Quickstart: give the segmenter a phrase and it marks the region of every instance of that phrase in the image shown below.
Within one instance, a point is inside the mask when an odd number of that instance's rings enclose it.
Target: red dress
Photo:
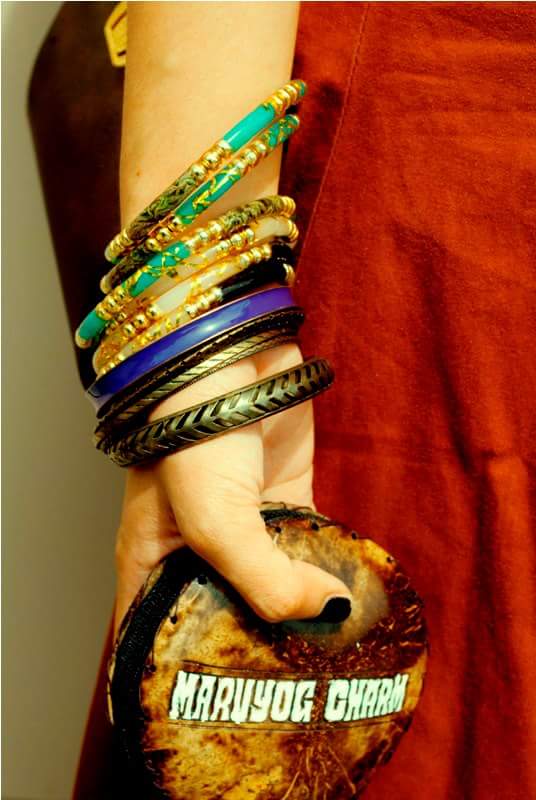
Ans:
[[[293,73],[309,82],[309,95],[300,112],[302,126],[285,153],[281,190],[297,199],[302,240],[297,296],[309,315],[302,338],[305,353],[329,357],[336,370],[336,388],[317,401],[316,502],[321,511],[347,521],[399,557],[426,604],[432,646],[426,688],[411,729],[391,763],[376,775],[366,795],[371,800],[527,800],[536,797],[536,631],[535,627],[536,583],[533,517],[536,503],[536,310],[536,3],[303,3]],[[108,777],[100,766],[108,746],[102,687],[97,691],[82,757],[76,798],[104,798]],[[103,242],[114,233],[117,217],[103,212]],[[70,301],[73,326],[81,313]],[[48,155],[36,132],[41,161]]]

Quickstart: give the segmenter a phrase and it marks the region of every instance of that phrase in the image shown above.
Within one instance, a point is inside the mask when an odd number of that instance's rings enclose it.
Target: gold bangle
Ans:
[[[209,268],[209,272],[217,283],[207,287],[202,287],[198,274],[178,285],[177,290],[184,287],[185,297],[173,308],[164,311],[157,303],[150,304],[151,313],[139,313],[122,330],[123,342],[119,339],[106,345],[105,341],[94,353],[93,365],[98,377],[105,373],[134,353],[187,323],[221,302],[222,294],[218,284],[229,277],[229,273],[236,273],[270,258],[272,249],[269,243],[250,249],[231,259],[221,262],[213,270]],[[125,340],[129,332],[131,336]]]
[[[227,141],[224,135],[206,151],[172,184],[153,201],[130,223],[117,234],[106,247],[105,254],[106,260],[113,261],[122,256],[143,239],[150,237],[156,223],[182,202],[207,178],[232,155],[242,153],[242,148],[237,149]],[[306,84],[300,80],[292,80],[270,95],[257,109],[272,107],[275,116],[256,131],[252,128],[251,137],[260,136],[265,125],[271,124],[291,106],[296,105],[306,92]]]
[[[212,243],[232,234],[239,230],[264,217],[278,215],[289,218],[294,216],[296,209],[295,201],[290,197],[274,195],[247,203],[231,209],[205,225],[197,227],[190,233],[179,238],[174,242],[175,248],[185,247],[189,252],[187,258],[205,248]],[[135,288],[140,278],[147,274],[156,279],[171,271],[182,262],[177,258],[171,266],[166,263],[169,258],[174,259],[173,253],[167,255],[163,253],[158,264],[140,264],[133,274],[130,265],[117,264],[101,280],[100,287],[103,292],[112,294],[121,286],[125,287],[128,295],[128,301],[132,300],[131,290]],[[145,262],[150,258],[146,255]]]
[[[299,235],[297,227],[293,221],[281,215],[272,215],[255,221],[249,226],[195,254],[187,261],[181,262],[176,272],[165,275],[148,289],[123,307],[109,323],[102,337],[94,358],[100,365],[111,358],[125,344],[163,315],[195,295],[202,293],[242,270],[252,262],[247,259],[228,258],[231,256],[246,253],[254,247],[260,247],[273,241],[279,241],[294,245]]]

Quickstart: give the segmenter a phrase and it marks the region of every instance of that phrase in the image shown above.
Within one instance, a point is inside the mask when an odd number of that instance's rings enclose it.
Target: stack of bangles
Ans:
[[[95,444],[120,466],[138,465],[257,421],[305,401],[329,387],[334,377],[327,361],[316,358],[228,394],[147,424],[148,411],[165,397],[234,362],[285,343],[295,342],[305,314],[294,302],[289,288],[294,281],[293,250],[299,232],[294,222],[295,204],[291,198],[280,196],[265,197],[236,207],[201,227],[191,227],[197,217],[298,128],[298,117],[286,111],[300,102],[307,90],[304,81],[294,80],[278,90],[232,128],[109,243],[104,254],[111,267],[100,282],[105,297],[83,320],[76,333],[77,346],[92,349],[96,379],[86,393],[96,409],[98,422],[94,437]]]

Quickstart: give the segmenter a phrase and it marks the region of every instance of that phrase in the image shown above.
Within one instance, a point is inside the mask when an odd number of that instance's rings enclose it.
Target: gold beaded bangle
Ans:
[[[158,264],[158,260],[154,261],[154,255],[166,251],[170,244],[175,242],[180,233],[195,222],[196,218],[214,202],[226,193],[235,183],[241,179],[257,164],[290,137],[299,125],[298,117],[287,115],[262,134],[234,159],[229,162],[209,180],[204,183],[181,204],[174,211],[166,226],[159,230],[159,235],[147,238],[139,247],[126,255],[103,279],[101,285],[106,292],[129,275],[136,268],[145,264]]]
[[[172,273],[181,261],[205,248],[210,244],[232,234],[236,231],[264,217],[276,215],[292,218],[296,210],[296,203],[291,197],[275,195],[252,201],[234,208],[202,226],[197,227],[189,234],[179,238],[169,253],[162,253],[157,263],[146,264],[139,267],[133,274],[129,274],[123,282],[110,289],[111,284],[116,283],[118,264],[101,281],[101,290],[121,302],[121,297],[117,296],[118,290],[124,290],[119,294],[128,296],[128,300],[142,292],[137,292],[138,282],[148,275],[156,279],[167,273]],[[98,312],[102,305],[104,313],[108,313],[102,301],[95,310]],[[186,255],[181,257],[182,251],[187,251]]]
[[[142,239],[146,237],[157,222],[182,201],[229,157],[240,149],[249,140],[260,133],[266,126],[285,113],[289,107],[298,103],[305,93],[307,85],[302,81],[293,79],[268,97],[255,111],[221,138],[196,160],[187,170],[128,225],[110,241],[105,252],[107,260],[114,261],[131,249]],[[236,140],[236,135],[240,126],[244,127],[245,120],[260,112],[261,117],[253,127],[249,127],[244,140],[244,132]],[[231,134],[231,141],[226,140]]]
[[[142,327],[147,327],[150,322],[144,324],[143,315],[153,321],[157,319],[159,304],[171,298],[171,292],[177,291],[177,287],[184,285],[180,291],[193,291],[199,293],[230,276],[243,267],[243,262],[228,258],[267,242],[280,241],[293,246],[299,235],[297,227],[293,221],[280,215],[260,218],[249,226],[214,244],[180,264],[176,271],[168,273],[124,307],[108,325],[100,342],[99,353],[107,353],[110,358],[114,347],[131,339]],[[196,275],[199,280],[199,287],[195,283]]]
[[[221,260],[201,270],[192,265],[192,274],[179,282],[175,282],[170,290],[157,297],[152,297],[132,310],[125,323],[119,326],[102,340],[93,357],[94,368],[98,372],[106,362],[113,358],[124,346],[160,319],[193,301],[195,297],[209,290],[253,264],[270,257],[272,248],[268,245],[262,245],[261,248],[257,247],[242,250],[240,255]]]
[[[98,377],[108,372],[135,352],[145,347],[160,338],[170,333],[220,303],[222,299],[221,289],[216,284],[200,294],[197,290],[196,280],[194,276],[190,290],[184,300],[172,310],[166,313],[159,314],[159,310],[156,305],[149,315],[138,315],[140,319],[132,323],[133,336],[117,351],[110,358],[108,350],[99,348],[94,352],[93,365]],[[252,265],[271,258],[271,247],[268,243],[258,247],[254,247],[228,262],[234,266],[237,272],[243,270]],[[154,316],[157,321],[150,318]]]

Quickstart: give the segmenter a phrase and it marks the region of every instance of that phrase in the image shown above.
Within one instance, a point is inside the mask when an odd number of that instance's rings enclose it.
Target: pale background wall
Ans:
[[[3,797],[21,800],[67,800],[70,794],[86,714],[113,597],[113,542],[120,504],[123,475],[91,447],[93,413],[79,386],[26,115],[26,92],[32,64],[45,33],[61,3],[55,2],[13,2],[2,4],[3,121],[2,185],[3,195],[3,433]]]

